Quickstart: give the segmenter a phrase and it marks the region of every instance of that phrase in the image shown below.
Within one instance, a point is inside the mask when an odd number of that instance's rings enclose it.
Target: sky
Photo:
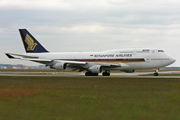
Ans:
[[[87,52],[92,51],[103,51],[115,49],[134,48],[155,48],[162,49],[167,53],[173,56],[177,61],[170,66],[175,67],[180,67],[180,57],[179,53],[180,49],[180,1],[178,0],[127,0],[56,0],[0,0],[0,64],[22,64],[30,66],[31,65],[40,65],[36,63],[18,60],[11,60],[6,57],[4,53],[24,53],[25,51],[19,34],[18,29],[26,28],[49,52],[64,52],[77,51],[75,52],[83,51]]]

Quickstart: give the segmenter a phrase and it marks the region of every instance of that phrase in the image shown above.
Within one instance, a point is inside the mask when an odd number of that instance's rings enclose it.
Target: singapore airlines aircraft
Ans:
[[[26,53],[23,54],[5,53],[10,59],[17,59],[31,61],[40,63],[50,67],[50,68],[58,70],[64,70],[69,69],[73,71],[78,70],[79,72],[84,71],[88,71],[84,74],[87,76],[98,76],[99,73],[102,73],[103,76],[108,76],[110,75],[110,71],[114,70],[118,70],[123,71],[128,73],[132,73],[136,70],[152,69],[156,69],[155,70],[154,76],[158,76],[158,69],[162,67],[164,67],[171,64],[175,62],[175,59],[160,49],[148,48],[141,48],[119,49],[100,52],[50,52],[45,49],[26,29],[19,29],[19,30]]]

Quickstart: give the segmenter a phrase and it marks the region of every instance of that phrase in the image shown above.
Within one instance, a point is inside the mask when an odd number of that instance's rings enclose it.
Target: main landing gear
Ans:
[[[87,72],[86,71],[85,76],[98,76],[98,73]]]
[[[159,68],[156,70],[155,71],[154,76],[158,76],[158,74]]]
[[[106,71],[101,74],[104,76],[110,76],[110,72],[108,71]]]
[[[98,76],[98,73],[87,72],[86,71],[85,76]],[[106,71],[102,73],[102,76],[110,76],[110,72],[108,71]]]

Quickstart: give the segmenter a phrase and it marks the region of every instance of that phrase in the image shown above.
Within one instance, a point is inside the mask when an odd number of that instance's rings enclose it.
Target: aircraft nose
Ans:
[[[175,58],[171,56],[171,62],[174,63],[176,61]]]

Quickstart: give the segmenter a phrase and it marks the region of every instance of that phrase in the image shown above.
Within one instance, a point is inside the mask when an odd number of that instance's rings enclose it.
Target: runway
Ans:
[[[155,72],[143,72],[127,73],[121,73],[123,72],[117,73],[111,73],[111,75],[109,76],[102,76],[101,72],[99,75],[100,76],[85,76],[85,73],[81,72],[0,72],[0,76],[50,76],[54,77],[58,76],[71,77],[121,77],[119,78],[125,77],[129,77],[133,78],[131,77],[140,78],[180,78],[180,71],[162,71],[164,72],[159,72],[159,76],[153,76],[153,73]]]

